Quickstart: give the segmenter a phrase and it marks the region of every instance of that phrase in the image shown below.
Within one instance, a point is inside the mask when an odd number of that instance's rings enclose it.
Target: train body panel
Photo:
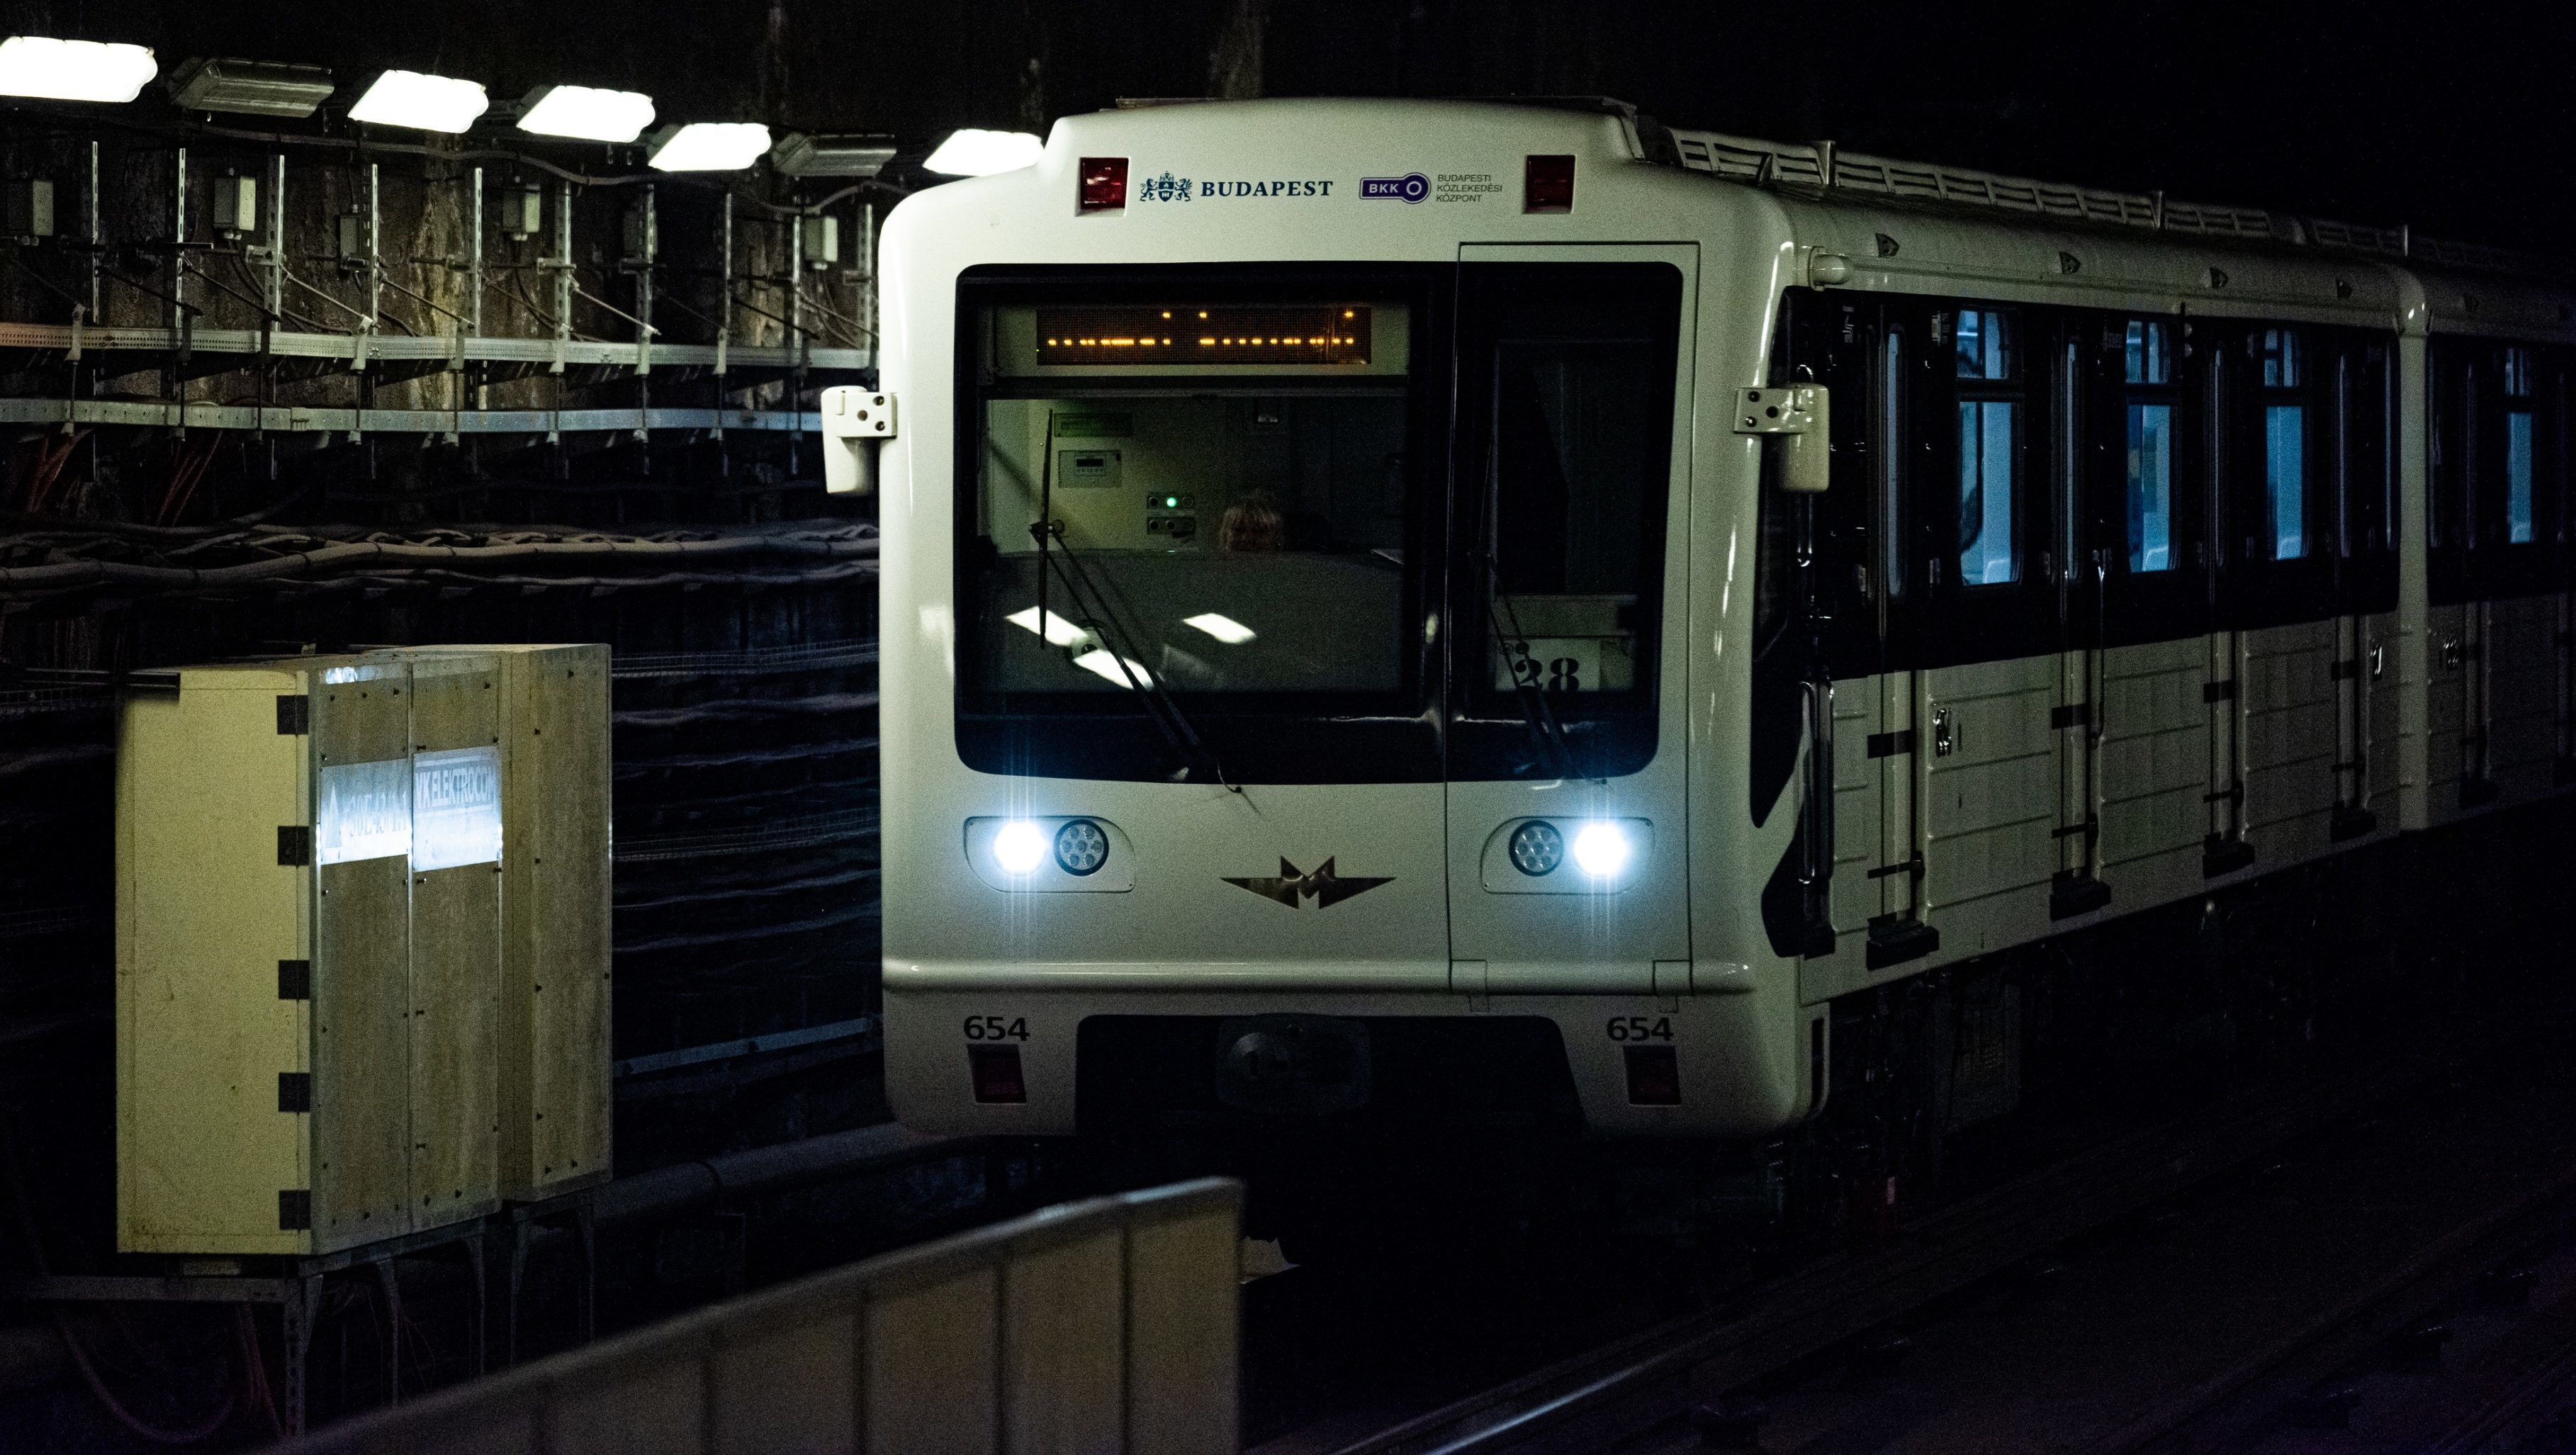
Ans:
[[[2570,775],[2566,295],[2537,283],[2413,270],[2379,254],[2229,237],[1886,200],[1727,171],[1722,140],[1583,109],[1325,100],[1143,108],[1060,122],[1037,166],[908,199],[884,233],[884,375],[904,428],[882,447],[887,1080],[898,1116],[928,1131],[1058,1133],[1135,1123],[1254,1129],[1431,1099],[1471,1124],[1483,1102],[1610,1136],[1760,1135],[1814,1113],[1829,1087],[1828,1002],[2559,791]],[[1741,391],[1807,384],[1830,396],[1831,485],[1796,496]],[[1509,1066],[1513,1087],[1450,1102],[1464,1065]]]

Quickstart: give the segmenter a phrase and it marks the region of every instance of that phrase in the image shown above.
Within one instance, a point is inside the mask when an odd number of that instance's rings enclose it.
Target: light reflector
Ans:
[[[13,36],[0,43],[0,95],[46,99],[119,103],[132,101],[157,73],[157,64],[148,48],[130,44],[67,40],[34,36]]]
[[[749,167],[771,148],[769,129],[761,123],[691,123],[664,127],[655,133],[647,165],[661,171],[733,171]]]
[[[488,107],[489,101],[483,85],[473,81],[402,70],[388,70],[379,75],[348,113],[353,121],[453,134],[466,132]]]
[[[1037,136],[1022,132],[1006,132],[967,128],[951,133],[922,164],[926,171],[947,175],[985,176],[1034,165],[1044,146]]]
[[[532,90],[524,100],[517,128],[532,134],[619,143],[633,142],[654,120],[656,110],[650,97],[640,93],[570,85],[548,85]]]

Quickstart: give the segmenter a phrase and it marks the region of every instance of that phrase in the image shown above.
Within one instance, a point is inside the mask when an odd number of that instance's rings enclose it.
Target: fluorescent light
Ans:
[[[0,95],[46,99],[121,103],[132,101],[157,73],[157,64],[148,48],[130,44],[67,40],[33,36],[13,36],[0,43]]]
[[[523,104],[517,128],[533,134],[617,143],[633,142],[656,117],[652,98],[635,92],[567,85],[548,85],[530,92]]]
[[[1145,667],[1133,659],[1124,659],[1102,647],[1074,658],[1073,665],[1092,672],[1122,687],[1141,688],[1152,680]]]
[[[347,114],[354,121],[453,134],[466,132],[488,107],[489,101],[483,86],[477,82],[403,70],[388,70],[378,76]]]
[[[1019,169],[1035,164],[1044,146],[1037,136],[1022,132],[1003,132],[969,128],[952,132],[922,164],[926,171],[950,175],[983,176]]]
[[[771,140],[767,126],[757,123],[693,123],[663,127],[655,135],[647,165],[661,171],[732,171],[747,168],[769,150]]]
[[[195,59],[184,64],[171,78],[172,101],[182,110],[247,114],[299,119],[308,117],[337,89],[329,71],[316,66],[231,59]]]
[[[1210,612],[1184,619],[1184,624],[1190,625],[1227,645],[1238,645],[1254,639],[1257,635],[1254,630],[1222,614]]]
[[[1046,615],[1044,638],[1051,646],[1070,647],[1090,641],[1090,632],[1071,623],[1059,615],[1049,611]],[[1006,620],[1034,634],[1039,632],[1039,608],[1033,606],[1007,616]]]

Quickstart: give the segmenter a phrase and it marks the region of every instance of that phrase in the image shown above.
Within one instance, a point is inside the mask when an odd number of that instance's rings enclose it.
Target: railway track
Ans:
[[[1924,1216],[1891,1246],[1823,1258],[1772,1280],[1352,1438],[1296,1430],[1256,1446],[1256,1455],[1369,1455],[1556,1450],[1878,1449],[1899,1433],[1905,1450],[2091,1449],[2110,1453],[2256,1449],[2339,1414],[2415,1442],[2350,1448],[2474,1450],[2495,1431],[2545,1418],[2576,1376],[2576,1255],[2568,1258],[2564,1339],[2555,1303],[2495,1335],[2513,1345],[2441,1395],[2386,1387],[2374,1359],[2427,1333],[2440,1310],[2493,1283],[2498,1269],[2566,1228],[2576,1201],[2576,1128],[2551,1125],[2576,1076],[2552,1061],[2515,1084],[2490,1085],[2492,1070],[2552,1042],[2529,1029],[2251,1091],[2085,1151]],[[2328,1245],[2340,1237],[2364,1260],[2339,1271]],[[2456,1192],[2404,1187],[2412,1166]],[[2295,1288],[2262,1284],[2270,1268]],[[2270,1251],[2285,1238],[2302,1256]]]

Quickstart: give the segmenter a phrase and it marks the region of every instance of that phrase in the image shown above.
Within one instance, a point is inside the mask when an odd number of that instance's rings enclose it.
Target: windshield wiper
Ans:
[[[1587,776],[1578,772],[1572,745],[1545,694],[1533,680],[1525,680],[1515,664],[1513,671],[1514,686],[1528,731],[1541,747],[1554,752],[1561,779],[1572,780]],[[1489,630],[1494,631],[1498,649],[1503,641],[1527,641],[1527,635],[1518,629],[1517,616],[1499,591],[1491,555],[1487,555]],[[1511,613],[1510,631],[1506,632],[1502,614]]]
[[[1047,415],[1041,465],[1040,517],[1030,528],[1038,548],[1037,627],[1042,642],[1049,639],[1048,581],[1051,575],[1061,575],[1067,596],[1075,610],[1113,631],[1120,640],[1105,647],[1119,667],[1119,675],[1148,703],[1150,717],[1183,764],[1184,777],[1193,765],[1203,765],[1220,784],[1239,794],[1242,790],[1227,779],[1220,760],[1195,730],[1153,668],[1143,661],[1135,633],[1110,611],[1108,599],[1071,549],[1058,549],[1061,527],[1052,517],[1052,482],[1057,415],[1052,408]],[[1093,600],[1083,601],[1086,590]]]
[[[1067,598],[1076,611],[1113,634],[1116,640],[1103,644],[1117,666],[1119,676],[1148,704],[1150,717],[1185,766],[1201,766],[1218,782],[1235,793],[1243,790],[1229,780],[1216,753],[1197,732],[1153,666],[1146,662],[1137,635],[1111,608],[1107,596],[1074,552],[1066,548],[1047,549],[1047,537],[1061,530],[1050,521],[1041,521],[1030,528],[1041,540],[1042,584],[1045,567],[1052,567],[1062,582]],[[1041,613],[1042,630],[1047,619]]]

